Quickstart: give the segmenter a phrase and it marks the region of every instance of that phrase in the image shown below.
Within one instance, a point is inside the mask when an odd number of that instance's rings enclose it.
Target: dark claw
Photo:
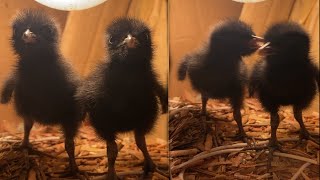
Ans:
[[[115,174],[117,173],[108,173],[107,176],[107,178],[105,179],[110,180],[120,180],[122,179]]]
[[[207,119],[207,115],[208,116],[206,112],[201,111],[200,115],[202,116],[200,117],[206,117]]]
[[[299,141],[291,148],[295,148],[303,144],[304,140],[309,140],[319,145],[320,145],[319,141],[314,138],[306,131],[300,131]]]
[[[29,143],[23,141],[20,145],[19,148],[22,149],[29,149],[27,150],[32,149],[32,145]]]
[[[267,172],[270,172],[272,165],[271,165],[273,158],[273,153],[275,149],[275,147],[270,146],[268,147],[269,151],[267,165]]]
[[[143,170],[144,170],[144,174],[146,174],[146,175],[150,172],[154,172],[156,168],[156,166],[152,161],[148,163],[147,161],[145,164]]]
[[[299,140],[300,142],[305,139],[306,140],[310,140],[319,145],[320,145],[319,141],[314,138],[310,135],[308,131],[300,131],[300,139]]]
[[[56,157],[51,155],[37,150],[33,148],[32,148],[31,144],[27,143],[29,144],[22,143],[21,145],[16,145],[12,147],[15,150],[27,150],[28,152],[28,154],[30,154],[42,156],[46,156],[52,158],[56,158]]]
[[[276,150],[281,148],[279,144],[278,143],[278,142],[274,143],[269,143],[268,149],[269,149],[268,159],[267,164],[267,172],[271,172],[270,171],[272,167],[271,162],[272,164],[273,156],[273,152]]]
[[[170,175],[162,171],[158,168],[156,167],[154,171],[166,177],[167,177],[169,176]]]
[[[64,173],[60,175],[60,178],[65,178],[70,177],[77,178],[81,180],[89,180],[90,178],[88,174],[86,173],[88,172],[82,171],[81,171],[77,168],[69,168],[71,167],[67,168],[67,172]]]
[[[150,172],[152,172],[156,171],[157,167],[156,166],[153,162],[154,161],[146,161],[145,159],[144,163],[143,172],[141,176],[140,175],[139,180],[142,180],[147,179],[148,176]]]
[[[270,172],[271,168],[271,165],[273,157],[273,152],[276,150],[278,150],[283,153],[287,153],[288,151],[283,149],[280,144],[279,142],[274,142],[276,143],[269,143],[268,147],[269,151],[268,157],[267,168],[267,172]]]
[[[230,138],[232,138],[236,140],[242,140],[244,142],[250,144],[248,143],[248,139],[249,137],[245,134],[247,133],[242,133],[238,132],[236,135],[232,136],[227,136]]]
[[[107,176],[107,180],[117,180],[120,179],[116,176]]]

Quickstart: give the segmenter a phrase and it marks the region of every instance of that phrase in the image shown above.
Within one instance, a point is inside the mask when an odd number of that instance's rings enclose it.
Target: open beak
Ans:
[[[257,36],[256,35],[252,35],[253,39],[254,39],[258,42],[264,42],[265,41],[263,37]]]
[[[249,42],[249,46],[252,48],[250,49],[258,50],[262,45],[265,41],[264,38],[258,36],[252,35],[252,38]]]
[[[36,41],[36,36],[33,32],[28,29],[23,33],[22,38],[22,39],[25,43],[29,44],[30,43],[35,43]]]
[[[262,56],[268,55],[272,53],[272,49],[270,45],[270,42],[266,42],[264,38],[254,35],[252,35],[253,38],[250,43],[255,44],[253,45],[257,50],[259,55],[264,55]]]
[[[128,48],[136,48],[136,47],[138,43],[137,39],[131,35],[130,34],[124,39],[123,43],[127,45]]]

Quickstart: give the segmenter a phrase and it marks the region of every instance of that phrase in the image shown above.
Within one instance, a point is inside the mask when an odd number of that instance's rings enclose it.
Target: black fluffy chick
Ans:
[[[305,139],[312,139],[303,123],[302,110],[308,107],[316,93],[317,83],[319,88],[319,70],[312,62],[312,60],[309,54],[310,48],[310,40],[309,36],[303,28],[299,24],[292,22],[286,22],[273,25],[267,30],[264,36],[265,41],[270,42],[269,46],[268,46],[260,52],[264,55],[264,58],[256,64],[250,78],[250,82],[249,91],[252,96],[256,92],[264,108],[271,114],[271,138],[269,146],[275,148],[279,148],[277,141],[276,132],[279,125],[279,118],[278,111],[280,106],[287,105],[292,105],[295,119],[299,122],[301,128],[300,131],[300,140]]]
[[[24,138],[22,142],[22,147],[29,147],[29,134],[34,122],[36,122],[47,125],[52,125],[57,124],[61,125],[65,138],[65,148],[69,156],[70,166],[72,173],[76,173],[77,169],[74,157],[74,137],[81,121],[84,115],[81,111],[80,107],[73,97],[76,91],[76,88],[79,83],[78,77],[71,71],[71,67],[65,62],[58,49],[58,30],[53,20],[42,11],[33,9],[28,9],[20,12],[13,21],[12,28],[13,33],[11,40],[13,49],[18,58],[16,66],[4,85],[1,92],[1,103],[4,104],[8,103],[13,95],[15,108],[18,115],[24,119]]]
[[[233,115],[238,125],[240,138],[246,139],[246,135],[243,129],[242,123],[242,119],[240,111],[243,102],[244,86],[246,82],[246,69],[245,65],[242,61],[242,57],[247,56],[255,52],[258,48],[258,39],[253,36],[255,35],[250,26],[239,20],[226,20],[216,26],[211,34],[208,44],[200,51],[187,56],[182,60],[178,70],[178,79],[183,81],[188,73],[193,88],[197,91],[201,93],[202,103],[202,113],[206,115],[206,105],[209,98],[219,99],[222,98],[228,98],[233,108]]]
[[[148,27],[140,20],[128,18],[119,18],[112,23],[107,29],[106,44],[109,57],[105,62],[99,65],[78,90],[76,97],[85,105],[92,124],[96,131],[107,143],[108,169],[107,179],[116,179],[116,174],[114,166],[118,151],[115,140],[118,133],[130,131],[134,131],[135,139],[137,145],[144,155],[145,161],[144,170],[145,174],[155,169],[155,165],[150,157],[146,147],[145,136],[154,126],[158,111],[157,96],[161,103],[163,113],[167,112],[167,93],[160,84],[152,67],[152,62],[153,50],[150,31]]]

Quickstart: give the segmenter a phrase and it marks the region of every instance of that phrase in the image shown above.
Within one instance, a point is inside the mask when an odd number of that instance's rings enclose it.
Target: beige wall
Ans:
[[[97,63],[104,58],[105,54],[104,43],[105,28],[115,17],[126,16],[135,17],[145,21],[152,29],[155,48],[154,66],[163,84],[167,84],[168,59],[167,16],[167,0],[109,0],[98,6],[86,10],[67,12],[45,8],[32,0],[15,1],[11,0],[0,0],[0,32],[3,36],[0,36],[0,45],[1,49],[0,54],[0,83],[2,84],[4,79],[14,63],[14,57],[8,40],[11,34],[10,23],[10,19],[17,11],[23,7],[40,7],[46,10],[60,22],[62,34],[61,37],[61,51],[71,63],[77,72],[84,76],[88,74]],[[0,131],[2,126],[16,126],[16,123],[19,118],[15,116],[12,106],[0,105]],[[162,115],[153,134],[154,136],[167,139],[167,119],[165,115]],[[1,123],[4,121],[10,123]]]

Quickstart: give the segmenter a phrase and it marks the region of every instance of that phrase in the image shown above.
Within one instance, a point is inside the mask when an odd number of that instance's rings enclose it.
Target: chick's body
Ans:
[[[143,153],[145,160],[144,170],[145,174],[155,169],[155,166],[146,148],[145,134],[151,131],[154,126],[158,111],[157,96],[161,103],[163,112],[167,112],[167,94],[158,81],[152,67],[152,59],[153,49],[151,41],[151,36],[149,28],[140,20],[128,18],[119,18],[112,23],[107,29],[107,49],[109,53],[109,57],[106,62],[99,65],[78,90],[76,97],[85,105],[91,122],[93,126],[99,135],[107,141],[108,170],[107,179],[116,179],[116,174],[114,165],[118,151],[115,141],[117,133],[129,131],[134,131],[136,143],[139,148]]]
[[[193,61],[189,62],[188,72],[191,83],[194,89],[204,94],[209,98],[219,99],[222,98],[231,98],[234,103],[240,104],[243,102],[238,102],[242,100],[243,89],[246,82],[246,68],[244,64],[241,60],[237,61],[231,60],[230,62],[227,58],[235,58],[226,56],[222,57],[218,57],[214,56],[207,60],[203,59],[198,59],[197,61]],[[200,58],[208,58],[206,55]],[[222,60],[215,60],[219,58]]]
[[[260,71],[256,73],[264,80],[260,79],[260,84],[257,90],[260,99],[265,108],[269,111],[273,110],[280,106],[290,105],[294,105],[298,108],[303,109],[307,108],[310,104],[316,93],[316,83],[313,71],[315,67],[306,58],[305,62],[297,63],[294,62],[282,63],[277,60],[280,60],[276,58],[273,60],[279,62],[271,62],[266,59],[263,60],[256,65],[256,68],[260,69]],[[294,61],[294,57],[289,59]]]
[[[113,137],[118,133],[134,130],[145,133],[149,132],[154,125],[158,110],[156,95],[154,89],[152,82],[152,78],[155,74],[151,71],[151,65],[147,65],[140,64],[132,59],[133,64],[128,64],[122,63],[118,64],[117,60],[112,60],[109,62],[101,64],[99,68],[88,79],[94,87],[93,91],[88,92],[87,96],[89,96],[93,99],[94,103],[93,105],[88,107],[90,118],[92,123],[99,135],[106,139]]]
[[[309,134],[304,125],[302,117],[302,110],[309,106],[316,93],[317,86],[317,82],[319,86],[319,70],[312,62],[312,60],[309,55],[310,45],[310,40],[308,35],[305,31],[299,24],[292,22],[286,22],[273,25],[267,31],[264,36],[266,41],[270,42],[270,46],[261,52],[264,56],[264,58],[256,64],[252,73],[250,80],[249,90],[251,95],[256,91],[262,104],[271,115],[271,135],[270,146],[277,147],[276,131],[278,127],[279,123],[278,109],[282,106],[287,105],[292,105],[295,119],[299,122],[301,128],[300,133],[300,139],[312,139]]]
[[[188,73],[192,87],[197,91],[201,93],[202,103],[202,113],[206,114],[206,104],[209,98],[219,99],[224,98],[229,99],[234,111],[233,114],[234,118],[237,122],[239,129],[240,136],[244,138],[246,136],[242,126],[240,109],[242,105],[244,88],[246,81],[246,69],[245,65],[242,61],[242,57],[252,54],[257,48],[256,40],[253,36],[254,34],[250,27],[242,21],[234,20],[227,20],[217,25],[211,33],[209,42],[201,51],[186,56],[181,63],[178,70],[178,79],[183,81]]]
[[[18,63],[16,71],[16,85],[14,93],[15,106],[18,114],[23,117],[29,117],[36,120],[38,122],[45,124],[66,124],[70,123],[74,125],[78,123],[80,112],[73,97],[76,87],[79,83],[77,79],[74,78],[74,74],[71,73],[71,69],[60,58],[62,57],[54,57],[46,55],[42,57],[21,58]]]
[[[73,73],[71,68],[60,54],[58,48],[58,30],[53,20],[43,12],[35,9],[28,9],[20,12],[13,22],[12,46],[18,57],[16,66],[3,87],[1,94],[1,103],[8,103],[13,95],[16,113],[24,119],[24,138],[22,144],[23,147],[29,147],[29,134],[34,122],[38,122],[43,124],[50,125],[56,124],[61,125],[65,136],[65,147],[69,157],[71,171],[74,173],[78,170],[74,158],[74,144],[73,139],[76,133],[80,123],[84,115],[79,105],[73,97],[80,82],[77,76]]]

